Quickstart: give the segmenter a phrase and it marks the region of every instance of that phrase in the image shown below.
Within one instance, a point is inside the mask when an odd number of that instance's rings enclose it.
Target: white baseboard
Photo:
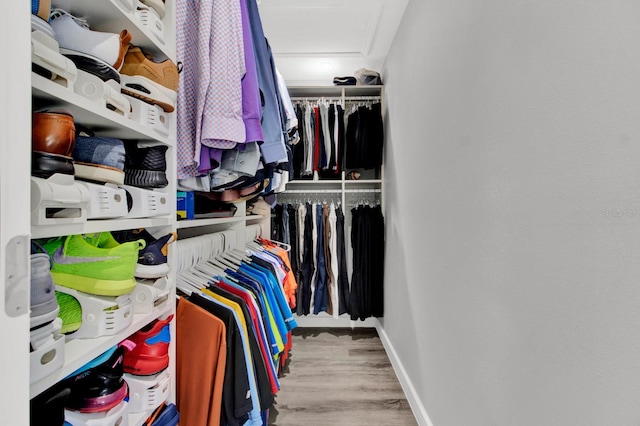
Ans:
[[[376,328],[382,343],[389,358],[414,415],[417,421],[420,426],[434,426],[430,419],[424,406],[420,400],[412,383],[405,369],[387,335],[379,321],[376,323]]]

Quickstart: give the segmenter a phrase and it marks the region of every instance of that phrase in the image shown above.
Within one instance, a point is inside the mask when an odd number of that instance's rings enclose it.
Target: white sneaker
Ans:
[[[130,35],[125,29],[120,35],[112,33],[93,31],[89,29],[89,25],[85,19],[76,17],[65,11],[60,9],[54,9],[51,14],[50,21],[56,35],[56,39],[62,48],[92,56],[101,60],[118,70],[121,68],[128,44],[131,39]]]

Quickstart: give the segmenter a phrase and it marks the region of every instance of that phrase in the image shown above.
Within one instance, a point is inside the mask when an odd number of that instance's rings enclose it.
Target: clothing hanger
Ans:
[[[224,255],[228,258],[239,262],[246,261],[248,258],[245,253],[242,252],[236,249],[234,249],[224,253]]]
[[[229,259],[224,256],[224,252],[222,254],[215,258],[216,260],[222,264],[227,268],[234,269],[234,270],[238,268],[241,262],[237,262],[233,260]]]
[[[194,265],[190,272],[194,277],[199,277],[208,281],[212,279],[213,275],[207,271],[203,268],[202,267],[203,263],[199,263],[199,264]]]
[[[205,265],[210,264],[221,271],[225,271],[227,269],[237,270],[235,266],[230,266],[220,261],[219,258],[211,258],[213,259],[209,259],[203,264]]]
[[[209,279],[213,279],[217,276],[224,276],[225,274],[224,270],[216,266],[209,262],[204,262],[197,265],[196,266],[197,269],[206,274],[209,276]]]
[[[184,293],[189,295],[193,292],[199,292],[203,286],[202,281],[202,279],[193,275],[191,271],[185,271],[176,277],[176,287],[180,288]]]
[[[254,251],[260,251],[265,249],[265,247],[258,242],[254,241],[247,242],[246,246],[248,249],[252,249]]]

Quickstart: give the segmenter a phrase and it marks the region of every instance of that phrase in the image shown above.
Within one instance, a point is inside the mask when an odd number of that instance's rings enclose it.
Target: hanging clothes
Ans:
[[[230,148],[239,142],[246,142],[246,132],[243,118],[241,81],[246,72],[245,63],[241,9],[239,1],[224,2],[203,0],[195,2],[180,0],[176,3],[176,54],[178,62],[182,63],[177,100],[177,175],[178,179],[194,177],[198,174],[197,168],[200,163],[202,145],[213,148]]]
[[[328,213],[325,225],[325,229],[329,228],[328,239],[326,247],[326,256],[329,260],[327,269],[328,281],[329,301],[330,309],[328,313],[333,315],[334,318],[338,318],[339,314],[339,286],[338,281],[339,271],[338,258],[337,221],[336,208],[328,208]]]
[[[222,404],[223,386],[225,382],[227,351],[226,331],[224,323],[217,317],[183,298],[179,302],[176,309],[176,392],[177,404],[182,422],[186,424],[214,426],[219,426],[222,414]]]
[[[250,395],[255,386],[255,378],[250,381],[249,374],[250,367],[244,359],[245,347],[240,329],[242,325],[230,309],[226,306],[209,301],[199,294],[195,293],[186,299],[205,310],[221,320],[225,325],[228,348],[227,355],[227,365],[222,396],[223,403],[222,416],[222,424],[233,425],[241,425],[249,419],[249,414],[254,408]]]
[[[381,303],[383,295],[382,279],[384,258],[383,246],[384,226],[381,214],[381,208],[377,206],[380,216],[370,220],[375,214],[368,214],[361,220],[360,216],[355,216],[352,237],[348,242],[345,237],[345,217],[341,206],[334,203],[306,203],[297,204],[275,204],[274,209],[275,215],[273,228],[283,229],[283,215],[277,212],[287,211],[289,227],[295,230],[297,237],[291,237],[292,249],[288,257],[299,261],[293,272],[300,284],[297,288],[295,313],[299,315],[317,314],[321,312],[326,312],[336,318],[343,314],[351,314],[353,305],[359,319],[363,319],[369,316],[382,316],[383,310],[377,303]],[[351,290],[346,244],[353,241],[354,261],[352,265],[352,279],[357,280],[356,294],[352,295]],[[363,252],[361,247],[355,248],[356,240],[358,245],[373,243],[375,247],[369,247]],[[365,302],[375,305],[376,309],[362,307]],[[368,211],[376,208],[361,206],[358,211]],[[368,294],[365,299],[358,298],[364,293]],[[360,311],[366,313],[360,318]]]
[[[353,272],[351,281],[349,309],[352,320],[363,320],[371,316],[382,317],[384,312],[383,296],[384,254],[384,222],[380,205],[372,207],[367,205],[361,205],[351,210],[352,216],[352,225],[351,242],[353,249]]]
[[[349,313],[350,293],[350,286],[347,269],[347,261],[345,241],[345,230],[344,232],[345,218],[341,206],[339,206],[335,209],[336,219],[336,234],[338,274],[338,293],[339,315]]]
[[[241,0],[246,2],[250,26],[248,30],[252,34],[259,86],[263,98],[262,127],[265,142],[260,147],[265,163],[287,162],[287,157],[280,105],[277,90],[277,78],[274,71],[272,52],[264,33],[256,0]]]
[[[296,117],[298,124],[298,141],[293,148],[293,164],[294,172],[293,179],[301,179],[306,175],[305,170],[306,166],[305,162],[307,143],[305,128],[306,124],[305,117],[302,106],[298,103],[294,107]]]
[[[311,285],[315,271],[315,261],[313,243],[313,212],[311,203],[306,203],[304,210],[304,236],[301,272],[301,300],[298,301],[298,306],[297,311],[299,315],[308,315],[310,312],[312,289]]]
[[[381,108],[381,104],[378,102],[373,104],[369,107],[362,105],[358,107],[347,117],[346,135],[346,151],[345,166],[351,169],[355,168],[372,169],[382,166],[383,143],[384,135]]]
[[[326,279],[327,275],[326,271],[325,254],[325,239],[323,213],[323,205],[319,203],[315,205],[315,217],[316,221],[315,232],[316,240],[315,244],[316,250],[316,274],[313,291],[314,295],[313,301],[314,299],[313,313],[326,312],[328,308],[327,285]]]
[[[255,243],[243,254],[223,255],[195,265],[177,275],[177,288],[185,294],[179,302],[178,313],[188,312],[180,316],[178,327],[180,339],[177,344],[180,357],[178,364],[180,373],[178,394],[194,424],[256,425],[266,425],[266,412],[274,404],[274,396],[279,389],[278,368],[287,348],[291,348],[291,332],[297,325],[287,300],[295,297],[296,285],[286,252],[265,239],[261,243]],[[196,340],[208,334],[203,328],[210,322],[216,325],[217,344],[206,356],[211,357],[216,350],[217,368],[208,377],[214,374],[219,386],[204,393],[203,384],[195,378],[199,365],[192,362],[204,363],[208,358],[192,349],[203,345]],[[208,399],[206,405],[199,397],[197,406],[189,402],[189,393],[197,389]],[[288,298],[285,289],[290,292]]]
[[[314,104],[307,101],[295,101],[295,108],[300,130],[300,146],[294,147],[294,175],[296,179],[311,179],[315,171],[319,179],[338,179],[344,169],[345,135],[345,126],[344,109],[340,103],[321,100]]]

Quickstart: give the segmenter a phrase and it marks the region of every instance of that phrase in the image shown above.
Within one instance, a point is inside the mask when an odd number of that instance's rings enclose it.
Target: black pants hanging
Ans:
[[[337,278],[339,297],[339,314],[350,313],[349,304],[350,294],[347,267],[347,263],[345,241],[345,230],[344,232],[345,218],[341,207],[337,207],[335,210],[336,216],[336,229],[337,257],[338,265]]]
[[[380,206],[371,207],[367,206],[360,206],[351,210],[352,214],[352,226],[351,241],[353,249],[353,271],[351,283],[350,302],[350,315],[352,320],[363,320],[371,316],[382,317],[384,312],[383,293],[384,257],[384,224]]]
[[[290,263],[291,263],[292,272],[297,280],[299,268],[298,249],[298,240],[297,217],[297,210],[295,206],[288,204],[287,208],[289,216],[289,223],[290,241],[291,249],[288,254],[289,254]]]
[[[282,223],[283,217],[283,206],[280,204],[276,204],[273,209],[273,213],[274,215],[271,220],[271,239],[278,241],[282,241],[284,234],[283,221]]]
[[[381,112],[381,103],[375,103],[369,108],[365,106],[361,106],[348,117],[348,122],[346,130],[346,168],[357,168],[372,169],[381,166],[382,162],[383,142],[384,136]]]
[[[300,273],[301,281],[298,290],[298,298],[297,315],[307,315],[310,313],[311,291],[311,283],[315,269],[313,257],[313,216],[314,212],[311,204],[307,202],[304,226],[303,254],[302,263],[300,266]]]

